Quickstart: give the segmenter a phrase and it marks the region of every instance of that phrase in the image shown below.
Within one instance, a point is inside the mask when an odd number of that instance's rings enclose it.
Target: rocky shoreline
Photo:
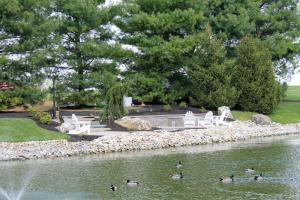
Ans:
[[[173,147],[186,146],[234,141],[245,140],[250,138],[276,136],[300,133],[300,125],[295,124],[285,125],[276,124],[266,125],[257,125],[250,121],[246,122],[234,121],[230,127],[217,127],[205,129],[193,129],[175,132],[162,131],[162,132],[149,131],[145,132],[120,132],[120,134],[107,135],[91,141],[69,142],[65,140],[53,141],[38,141],[15,143],[8,143],[6,142],[0,143],[0,161],[19,160],[45,158],[64,157],[86,155],[113,152],[117,152],[135,150],[146,150]]]

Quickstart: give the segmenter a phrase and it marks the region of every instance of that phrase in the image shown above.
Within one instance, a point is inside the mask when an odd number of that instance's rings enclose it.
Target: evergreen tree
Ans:
[[[237,48],[237,67],[234,76],[233,83],[236,87],[240,93],[238,101],[238,105],[242,110],[251,111],[267,114],[271,113],[278,105],[280,100],[280,90],[279,83],[275,79],[272,67],[271,55],[268,49],[261,40],[254,38],[248,37],[244,37]]]
[[[141,93],[134,92],[138,98],[144,101],[151,99],[165,103],[171,103],[176,99],[180,99],[186,97],[188,91],[186,87],[188,80],[186,72],[186,66],[188,58],[194,47],[191,35],[194,35],[204,24],[202,12],[196,12],[192,9],[194,5],[194,0],[167,0],[163,1],[153,0],[137,0],[132,4],[129,3],[126,12],[130,13],[129,15],[125,14],[125,17],[117,21],[118,26],[129,36],[123,38],[123,42],[133,45],[139,48],[139,53],[132,57],[127,76],[131,80],[132,74],[139,73],[142,77],[134,78],[137,82],[136,87],[132,89]],[[150,89],[155,87],[155,91]]]
[[[93,77],[100,76],[105,71],[114,73],[118,73],[117,65],[121,63],[126,51],[124,51],[119,44],[111,44],[110,42],[113,37],[113,35],[109,27],[110,22],[115,15],[114,9],[103,7],[104,0],[76,0],[72,1],[66,0],[60,0],[55,2],[55,8],[56,18],[61,21],[61,25],[56,33],[62,36],[62,43],[61,45],[63,50],[62,54],[64,60],[70,68],[72,72],[68,76],[64,85],[66,90],[70,90],[72,93],[71,99],[77,104],[83,104],[85,100],[84,99],[88,94],[86,90],[95,87],[95,83]]]
[[[214,39],[210,33],[210,29],[206,29],[208,30],[198,35],[196,41],[198,42],[195,45],[195,53],[191,59],[191,63],[189,69],[188,74],[191,80],[191,96],[195,99],[199,106],[203,106],[212,109],[216,109],[221,106],[225,106],[234,107],[236,104],[238,94],[235,88],[231,86],[231,78],[230,71],[231,73],[232,62],[226,59],[225,55],[226,51],[218,40]]]
[[[234,50],[234,46],[244,37],[247,35],[251,35],[253,37],[257,37],[264,41],[271,53],[273,64],[276,74],[284,78],[287,75],[293,73],[294,69],[299,66],[297,59],[300,52],[299,38],[300,34],[300,29],[299,0],[276,0],[272,1],[260,0],[207,0],[206,7],[198,8],[203,12],[205,17],[208,18],[214,34],[223,39],[228,50]],[[228,51],[230,56],[235,56],[235,51]]]
[[[1,59],[0,69],[1,73],[0,78],[6,80],[14,82],[20,85],[26,84],[39,84],[42,80],[40,66],[32,65],[27,61],[30,55],[37,50],[43,47],[48,40],[48,36],[53,29],[53,24],[48,18],[51,12],[50,7],[52,1],[46,0],[38,0],[26,1],[16,0],[10,1],[4,0],[0,2],[1,11],[0,9],[0,61]]]

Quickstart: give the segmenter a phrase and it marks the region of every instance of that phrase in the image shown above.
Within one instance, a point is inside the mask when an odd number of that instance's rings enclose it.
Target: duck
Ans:
[[[234,179],[234,175],[229,176],[231,177],[220,177],[219,180],[224,183],[234,182],[233,181]]]
[[[254,180],[258,181],[263,179],[263,177],[262,172],[260,175],[256,175],[254,176]]]
[[[127,180],[127,185],[130,186],[138,186],[139,184],[139,182],[137,181],[131,180]]]
[[[178,162],[176,165],[177,168],[181,168],[182,167],[182,163],[183,162],[179,161]]]
[[[178,174],[171,175],[173,176],[171,177],[174,181],[175,180],[183,179],[183,173],[181,172]]]
[[[111,183],[110,189],[114,192],[117,190],[117,187],[112,184]]]
[[[245,169],[246,174],[247,173],[251,173],[255,172],[254,168],[252,167],[253,168],[249,168]]]

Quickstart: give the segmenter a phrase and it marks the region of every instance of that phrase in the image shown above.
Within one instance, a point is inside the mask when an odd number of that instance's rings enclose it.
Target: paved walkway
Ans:
[[[183,118],[184,114],[174,114],[172,115],[149,115],[131,116],[129,117],[138,118],[136,117],[141,118],[148,121],[155,127],[166,129],[184,129],[183,122]],[[91,135],[102,136],[108,135],[112,135],[124,133],[128,133],[129,131],[128,132],[124,131],[113,131],[109,128],[103,127],[99,127],[101,126],[99,122],[100,121],[93,121],[94,118],[92,118],[88,116],[77,116],[80,122],[81,121],[91,121]],[[205,113],[201,114],[195,114],[195,117],[204,117]]]

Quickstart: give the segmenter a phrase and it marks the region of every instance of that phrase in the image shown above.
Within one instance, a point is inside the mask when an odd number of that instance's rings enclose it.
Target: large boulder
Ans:
[[[229,107],[225,106],[222,106],[218,108],[218,115],[220,116],[225,109],[228,114],[229,112],[228,118],[230,119],[234,119],[234,118]]]
[[[139,131],[152,130],[153,128],[150,122],[139,118],[123,117],[123,118],[116,120],[115,119],[115,123],[124,128],[131,131]]]
[[[273,122],[271,120],[268,116],[261,114],[256,114],[251,117],[251,121],[259,125],[269,125]]]

